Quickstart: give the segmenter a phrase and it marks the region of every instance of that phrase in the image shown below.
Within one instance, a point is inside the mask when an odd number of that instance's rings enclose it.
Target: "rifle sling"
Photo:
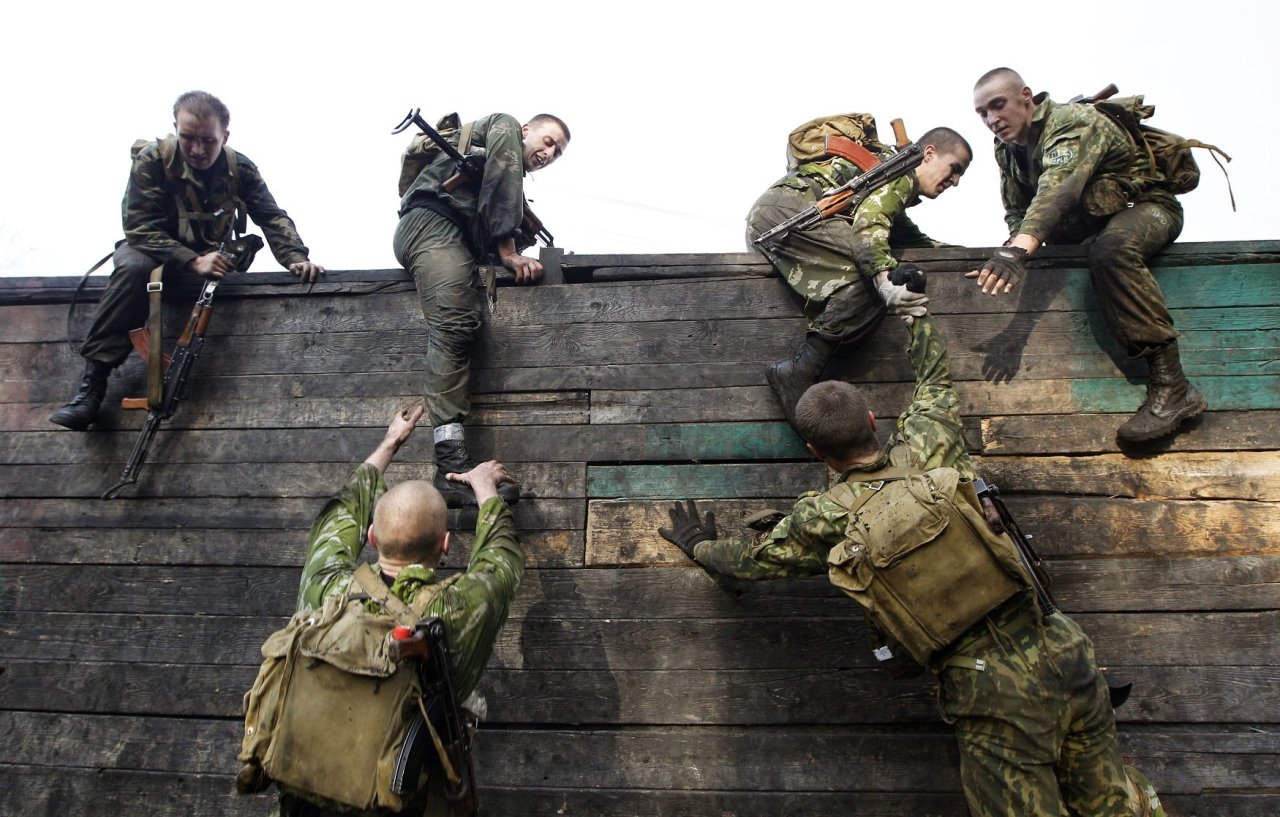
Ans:
[[[158,410],[163,403],[164,395],[163,340],[162,299],[164,265],[158,265],[152,270],[147,287],[149,306],[148,328],[147,393],[147,405],[149,410]]]

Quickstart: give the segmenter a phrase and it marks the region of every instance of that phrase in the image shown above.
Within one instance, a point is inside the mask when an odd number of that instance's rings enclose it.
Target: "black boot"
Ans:
[[[1116,433],[1121,442],[1140,442],[1153,440],[1175,432],[1182,423],[1203,413],[1208,407],[1207,401],[1187,380],[1182,370],[1176,340],[1161,348],[1149,358],[1150,371],[1146,399],[1137,411]]]
[[[792,358],[771,365],[766,371],[766,380],[778,398],[788,421],[794,426],[794,415],[795,405],[806,389],[817,382],[837,343],[812,332],[808,332],[802,344]]]
[[[113,368],[110,364],[87,359],[83,378],[70,402],[50,415],[49,421],[75,431],[85,430],[95,419],[106,393],[108,377]]]
[[[464,473],[474,468],[478,464],[467,454],[464,439],[449,439],[435,443],[436,472],[433,482],[435,488],[441,493],[448,507],[459,508],[477,505],[475,494],[468,484],[447,480],[445,475],[451,473]],[[515,483],[503,483],[498,486],[498,494],[509,506],[517,503],[520,498],[519,486]]]

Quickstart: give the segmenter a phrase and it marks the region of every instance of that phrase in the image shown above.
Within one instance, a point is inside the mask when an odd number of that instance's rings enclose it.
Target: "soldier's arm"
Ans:
[[[808,576],[827,572],[826,554],[843,538],[847,520],[847,511],[823,499],[821,494],[812,491],[797,502],[791,513],[767,532],[752,536],[730,537],[699,543],[694,549],[694,558],[699,565],[710,572],[745,580],[764,580]]]
[[[168,232],[169,202],[165,187],[165,170],[162,155],[154,146],[148,146],[135,158],[122,205],[122,219],[126,241],[132,247],[152,257],[159,263],[167,263],[176,268],[183,268],[199,255]]]
[[[916,375],[916,385],[912,403],[898,419],[896,434],[911,450],[914,465],[922,469],[946,466],[957,468],[964,477],[971,478],[976,475],[965,447],[957,393],[953,383],[945,344],[930,315],[914,320],[910,328],[908,356]]]
[[[346,591],[364,543],[377,499],[387,490],[382,473],[375,465],[365,462],[354,470],[338,494],[331,498],[316,517],[309,535],[309,547],[299,588],[298,609],[318,609],[328,595]]]
[[[1042,243],[1046,241],[1064,217],[1079,206],[1086,185],[1098,169],[1107,147],[1106,135],[1100,132],[1097,120],[1087,124],[1065,124],[1058,126],[1051,114],[1045,125],[1045,132],[1042,138],[1042,159],[1044,169],[1037,182],[1036,192],[1015,232],[1020,235],[1027,235]]]
[[[477,213],[486,232],[493,240],[500,242],[513,236],[521,223],[523,212],[523,161],[521,125],[514,117],[506,114],[494,114],[477,121],[475,129],[484,131],[486,155],[483,178],[478,192]]]
[[[914,191],[913,177],[909,174],[873,191],[856,207],[851,218],[853,258],[860,271],[865,275],[871,276],[883,270],[896,268],[897,262],[891,254],[891,231],[895,222],[901,218]]]
[[[308,262],[309,250],[303,243],[294,222],[275,200],[255,164],[242,154],[237,154],[237,170],[240,195],[244,201],[248,216],[261,228],[274,256],[280,265],[287,268],[294,264]]]
[[[460,697],[464,697],[474,688],[490,656],[499,631],[505,622],[524,575],[525,556],[518,539],[511,511],[499,497],[493,497],[483,503],[479,511],[475,537],[470,562],[464,575],[445,591],[442,613],[449,633],[455,683]]]

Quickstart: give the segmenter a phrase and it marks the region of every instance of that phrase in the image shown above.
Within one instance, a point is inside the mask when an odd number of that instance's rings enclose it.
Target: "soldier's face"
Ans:
[[[180,150],[185,160],[195,169],[205,170],[212,166],[220,154],[229,136],[216,115],[200,118],[184,109],[179,111],[175,125]]]
[[[972,157],[962,149],[939,153],[933,145],[926,146],[924,159],[916,171],[920,195],[925,198],[932,199],[936,198],[949,188],[958,186],[960,180],[971,162]]]
[[[528,172],[533,172],[549,166],[563,154],[568,141],[562,128],[551,121],[542,121],[537,123],[524,125],[522,129],[523,143],[523,167]]]
[[[984,123],[999,140],[1007,144],[1026,145],[1029,140],[1035,105],[1029,88],[997,78],[976,87],[974,93],[974,109]]]

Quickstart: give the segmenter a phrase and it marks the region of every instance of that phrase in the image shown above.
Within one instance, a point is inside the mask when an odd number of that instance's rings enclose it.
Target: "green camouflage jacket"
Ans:
[[[929,316],[913,321],[908,355],[917,377],[913,402],[898,419],[896,429],[874,462],[853,466],[839,475],[840,481],[853,483],[855,498],[868,488],[858,485],[859,474],[880,470],[888,466],[913,467],[923,470],[945,466],[956,468],[963,479],[970,480],[977,476],[964,444],[957,394],[952,381],[945,345]],[[749,536],[725,538],[698,544],[694,552],[696,561],[709,571],[747,580],[785,578],[828,573],[827,553],[844,539],[849,512],[823,493],[809,492],[799,499],[790,514],[765,533]]]
[[[1150,183],[1147,156],[1137,148],[1126,131],[1090,104],[1056,104],[1044,92],[1035,97],[1036,106],[1033,116],[1030,149],[995,140],[995,156],[1001,171],[1001,190],[1010,236],[1023,232],[1041,240],[1078,241],[1100,227],[1096,220],[1112,215],[1134,201],[1147,200],[1176,204],[1176,199],[1157,184]]]
[[[401,213],[430,199],[444,203],[468,235],[473,252],[484,254],[492,252],[497,242],[514,235],[523,218],[523,144],[522,127],[515,117],[499,112],[471,122],[470,148],[483,148],[485,157],[483,177],[480,184],[465,183],[448,192],[443,190],[443,183],[455,173],[455,162],[442,152],[421,171],[401,200]],[[450,140],[456,147],[459,134]]]
[[[499,497],[488,500],[479,510],[470,562],[464,575],[450,585],[426,610],[426,617],[439,616],[443,619],[451,651],[453,680],[459,701],[475,688],[524,575],[524,554],[517,537],[510,509]],[[387,489],[381,473],[369,464],[357,467],[339,493],[324,506],[310,530],[309,549],[300,585],[297,609],[319,609],[327,596],[345,593],[350,589],[360,553],[365,544],[375,502]],[[390,590],[408,604],[420,589],[436,580],[436,570],[417,565],[401,569]]]
[[[176,137],[150,143],[136,154],[122,205],[124,232],[129,245],[163,263],[169,262],[180,268],[199,255],[214,249],[226,238],[235,219],[235,203],[230,189],[228,153],[226,147],[208,172],[197,171],[189,166],[176,146]],[[277,204],[254,163],[242,154],[236,152],[236,191],[248,215],[262,230],[275,258],[286,269],[292,263],[308,260],[308,248],[304,245],[293,221]],[[184,230],[179,211],[179,198],[185,208],[196,213],[221,215],[214,219],[188,221]],[[164,147],[160,141],[173,143]]]

